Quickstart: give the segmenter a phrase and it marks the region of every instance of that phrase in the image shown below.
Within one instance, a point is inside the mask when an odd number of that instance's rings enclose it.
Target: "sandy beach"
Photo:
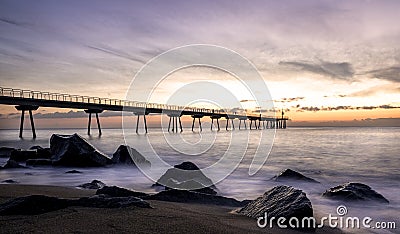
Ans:
[[[28,232],[39,233],[121,233],[235,233],[302,233],[294,230],[264,229],[258,228],[255,220],[244,216],[235,214],[231,211],[236,208],[211,205],[177,203],[173,202],[153,201],[149,201],[153,209],[134,207],[110,209],[77,207],[72,207],[56,211],[38,215],[22,216],[0,216],[1,233],[24,233]],[[78,198],[93,195],[96,190],[84,190],[71,187],[28,185],[2,184],[0,187],[0,203],[16,197],[37,194],[67,198]],[[340,231],[325,228],[316,231],[316,233],[340,233]]]

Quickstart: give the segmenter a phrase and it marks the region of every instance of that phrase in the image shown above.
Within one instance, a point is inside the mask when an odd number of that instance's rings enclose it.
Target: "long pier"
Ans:
[[[260,114],[254,115],[243,113],[232,112],[220,109],[212,109],[152,103],[148,103],[125,100],[75,95],[36,91],[0,87],[0,104],[7,105],[14,105],[17,110],[21,112],[21,118],[19,135],[22,139],[25,111],[29,112],[33,139],[36,138],[35,126],[32,111],[36,110],[40,107],[46,107],[76,109],[83,109],[88,115],[88,134],[90,135],[92,113],[95,114],[99,135],[102,135],[99,114],[105,110],[109,111],[130,112],[137,116],[136,133],[138,133],[140,117],[143,117],[145,132],[148,133],[146,117],[149,114],[166,114],[169,118],[168,131],[176,132],[183,131],[181,119],[182,116],[191,116],[193,120],[191,128],[193,132],[195,123],[197,118],[200,131],[202,130],[201,119],[206,116],[210,118],[212,122],[211,127],[213,131],[213,124],[216,120],[218,132],[220,129],[220,118],[226,119],[226,131],[230,123],[232,129],[234,129],[234,119],[239,119],[239,130],[243,122],[244,128],[247,129],[246,121],[250,121],[249,130],[257,129],[276,128],[285,129],[287,123],[288,117],[284,116],[284,112],[280,117],[265,117]]]

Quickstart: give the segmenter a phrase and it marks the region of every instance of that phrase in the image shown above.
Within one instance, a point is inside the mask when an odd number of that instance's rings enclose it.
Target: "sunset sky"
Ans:
[[[1,0],[0,5],[0,86],[34,90],[123,99],[136,72],[153,57],[173,48],[193,44],[208,44],[221,46],[237,52],[252,62],[259,71],[269,88],[275,107],[284,109],[294,125],[299,124],[337,121],[339,126],[347,121],[369,121],[373,119],[386,120],[395,125],[400,125],[400,26],[399,21],[400,1],[367,0],[319,1],[173,1],[42,1]],[[189,82],[207,80],[227,85],[244,106],[252,101],[241,95],[241,87],[231,82],[232,78],[222,72],[208,69],[189,69],[172,75],[162,86],[153,102],[163,102],[170,94],[167,90],[175,90]],[[77,121],[85,116],[80,110],[40,108],[34,116],[38,119],[52,119],[52,123],[42,120],[42,126],[84,126],[87,122]],[[13,106],[0,106],[0,128],[17,128],[19,115]],[[116,114],[103,113],[105,125],[113,126],[118,122]],[[76,119],[65,125],[59,123],[67,117]]]

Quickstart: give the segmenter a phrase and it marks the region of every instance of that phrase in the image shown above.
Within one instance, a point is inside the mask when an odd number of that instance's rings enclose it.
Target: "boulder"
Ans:
[[[3,158],[9,158],[11,156],[11,152],[14,150],[18,150],[17,149],[9,147],[0,147],[0,157]]]
[[[77,170],[68,170],[70,171],[66,171],[65,173],[70,174],[78,174],[83,173]]]
[[[71,205],[78,206],[88,207],[105,208],[121,208],[125,207],[134,206],[145,208],[151,208],[150,204],[147,202],[139,198],[131,196],[127,197],[110,197],[106,195],[102,194],[103,195],[93,195],[95,196],[81,198],[76,201],[72,201]]]
[[[5,179],[7,180],[3,180],[2,183],[15,184],[19,183],[18,182],[14,180],[10,179]]]
[[[17,162],[13,160],[9,159],[6,163],[2,168],[4,169],[19,168],[26,168],[26,167],[21,165]]]
[[[50,159],[52,155],[51,156],[50,148],[44,148],[40,146],[34,146],[30,147],[30,150],[36,150],[37,156],[41,158]]]
[[[164,186],[166,190],[171,189],[188,190],[202,192],[212,194],[218,193],[214,189],[215,187],[210,179],[204,175],[200,169],[194,163],[190,162],[183,162],[183,163],[176,165],[172,168],[169,169],[160,177],[155,185],[158,186]]]
[[[40,214],[61,209],[68,207],[68,202],[66,199],[62,199],[58,198],[41,195],[31,195],[29,196],[16,198],[9,201],[0,205],[0,215],[33,215]]]
[[[12,160],[19,162],[25,161],[29,159],[37,159],[38,157],[36,150],[25,150],[17,149],[19,150],[15,150],[11,151],[10,158]]]
[[[319,182],[306,176],[305,176],[298,172],[290,169],[288,169],[281,171],[279,174],[271,178],[271,180],[274,180],[279,182],[290,181],[298,181],[314,183],[321,183]]]
[[[144,156],[140,154],[137,150],[130,147],[126,145],[120,145],[114,154],[112,160],[114,164],[123,164],[137,166],[138,164],[141,168],[142,166],[146,167],[150,167],[151,163],[147,160],[146,160]]]
[[[104,187],[105,185],[106,184],[98,180],[94,180],[89,183],[82,184],[77,186],[78,187],[86,189],[100,189]]]
[[[267,213],[267,219],[274,217],[276,218],[271,222],[276,222],[279,217],[284,217],[286,222],[283,222],[283,224],[288,225],[289,218],[296,217],[300,222],[305,217],[313,217],[313,210],[311,202],[303,191],[289,186],[277,186],[264,193],[264,195],[251,202],[242,208],[238,210],[238,213],[245,215],[249,217],[254,218],[265,217],[265,213]],[[310,229],[314,229],[311,226]]]
[[[97,190],[96,193],[97,195],[104,194],[102,195],[107,195],[111,197],[131,197],[131,196],[135,197],[139,197],[139,198],[143,197],[148,196],[148,194],[140,192],[138,192],[115,186],[104,186],[104,187]]]
[[[332,199],[348,201],[372,201],[384,203],[389,203],[389,201],[383,196],[372,189],[367,185],[360,183],[354,183],[351,182],[333,187],[325,191],[321,196]]]
[[[208,194],[215,195],[218,193],[211,187],[203,187],[203,185],[198,182],[194,180],[190,180],[179,183],[176,182],[172,179],[170,179],[167,184],[171,187],[165,187],[165,190],[169,190],[174,188],[181,189],[185,190],[185,188],[200,188],[198,189],[194,189],[188,191],[191,191]]]
[[[156,200],[173,202],[186,203],[210,204],[217,205],[235,207],[239,207],[245,205],[247,201],[242,202],[232,198],[226,198],[226,197],[207,194],[190,191],[184,190],[169,189],[171,190],[165,190],[153,195],[148,196],[143,198],[146,200]]]
[[[80,136],[78,134],[68,135],[61,135],[53,134],[50,140],[50,149],[52,156],[53,165],[67,166],[80,167],[95,167],[104,166],[108,165],[112,163],[111,159],[104,154],[100,152],[93,146]]]
[[[52,166],[52,161],[49,159],[29,159],[26,161],[26,165],[29,166],[34,166],[32,167],[41,166]]]

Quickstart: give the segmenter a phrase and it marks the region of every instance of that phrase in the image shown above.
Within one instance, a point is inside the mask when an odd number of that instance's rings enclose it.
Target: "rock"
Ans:
[[[46,196],[42,195],[31,195],[29,196],[16,198],[9,201],[0,205],[0,215],[31,215],[40,214],[61,209],[68,207],[68,200],[59,198]]]
[[[271,178],[271,180],[280,181],[280,182],[285,181],[299,181],[315,183],[321,183],[319,182],[306,176],[305,176],[298,172],[290,169],[285,169],[287,170],[282,171],[277,175]]]
[[[34,146],[30,147],[30,150],[36,150],[37,156],[41,158],[50,159],[52,155],[51,156],[50,148],[44,148],[40,146]]]
[[[325,191],[322,196],[327,198],[348,201],[372,201],[384,203],[390,203],[387,199],[372,189],[367,185],[360,183],[355,183],[349,182],[351,183],[347,183],[333,187]]]
[[[0,157],[9,158],[11,156],[11,152],[14,150],[18,150],[17,149],[8,147],[0,147]]]
[[[138,166],[142,167],[142,166],[146,167],[150,167],[151,165],[149,161],[145,159],[146,158],[137,151],[137,150],[125,145],[120,145],[114,154],[112,159],[113,163],[118,164],[122,164]]]
[[[198,167],[198,166],[191,162],[187,161],[180,164],[176,165],[174,165],[174,169],[175,168],[183,170],[201,170]]]
[[[26,167],[21,165],[17,162],[13,160],[9,159],[5,165],[4,164],[3,169],[19,168],[26,168]]]
[[[65,173],[70,174],[78,174],[83,173],[77,170],[68,170],[70,171],[66,171]]]
[[[38,157],[36,150],[25,150],[17,149],[19,150],[15,150],[11,151],[10,158],[12,160],[19,162],[25,161],[29,159],[37,159]]]
[[[18,182],[11,179],[5,179],[7,180],[3,180],[2,183],[6,183],[13,184],[19,183]]]
[[[34,166],[32,167],[41,166],[52,166],[52,161],[49,159],[29,159],[26,161],[26,165],[29,166]]]
[[[103,195],[95,195],[91,197],[87,197],[81,198],[76,201],[73,201],[71,204],[75,206],[91,207],[102,208],[121,208],[125,207],[134,206],[145,208],[151,208],[150,204],[147,202],[139,198],[131,196],[127,197],[110,197],[106,195],[102,194]]]
[[[104,187],[97,190],[96,193],[98,195],[102,194],[107,195],[111,197],[131,197],[129,196],[137,197],[141,198],[142,197],[148,196],[148,194],[140,192],[138,192],[115,186],[104,186]]]
[[[100,152],[93,146],[80,136],[78,134],[68,135],[61,135],[53,134],[50,140],[50,150],[52,154],[53,165],[69,166],[78,167],[92,167],[105,166],[113,163],[112,162],[111,159],[104,154]]]
[[[213,182],[209,178],[205,176],[202,172],[194,163],[190,162],[183,162],[183,163],[176,165],[172,168],[169,169],[160,177],[155,185],[158,186],[165,186],[165,189],[171,189],[169,188],[175,189],[196,191],[201,192],[213,194],[218,193],[213,189],[214,187]]]
[[[86,189],[100,189],[104,187],[105,185],[106,187],[105,183],[102,182],[98,180],[94,180],[89,183],[82,184],[77,186],[78,187]]]
[[[303,191],[289,186],[277,186],[272,189],[264,193],[264,195],[251,202],[242,208],[238,210],[238,213],[245,215],[249,217],[254,218],[265,217],[265,212],[267,212],[267,218],[275,217],[274,221],[276,222],[279,217],[284,217],[286,221],[285,225],[288,225],[288,220],[292,217],[296,217],[300,222],[305,217],[313,217],[313,210],[311,202]]]
[[[246,201],[244,202],[238,201],[232,198],[228,198],[220,196],[213,195],[184,190],[178,190],[173,189],[169,190],[162,191],[156,194],[148,196],[143,198],[146,200],[156,200],[173,202],[186,203],[209,204],[236,207],[239,207],[245,205]]]
[[[173,180],[172,179],[168,181],[168,184],[172,187],[165,187],[165,190],[169,190],[173,188],[180,188],[184,190],[186,189],[184,188],[200,188],[198,189],[188,190],[191,191],[209,194],[214,195],[218,194],[217,193],[213,188],[209,187],[203,187],[203,185],[197,182],[198,181],[191,180],[185,181],[181,183],[177,183]],[[203,188],[201,188],[202,186]]]

